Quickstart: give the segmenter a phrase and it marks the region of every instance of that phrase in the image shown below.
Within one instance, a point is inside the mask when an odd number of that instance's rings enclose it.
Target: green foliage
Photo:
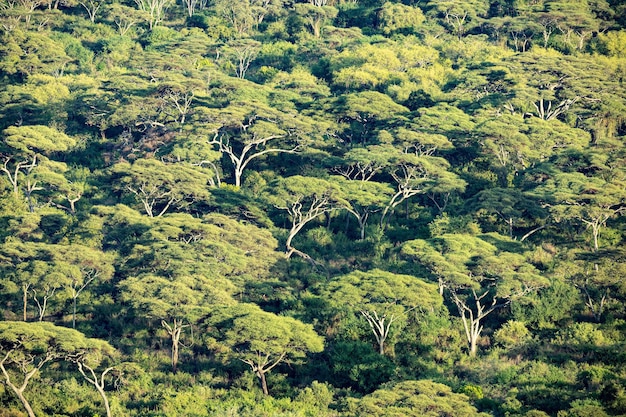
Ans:
[[[419,381],[406,381],[398,383],[387,388],[378,390],[358,400],[354,400],[349,403],[349,410],[346,415],[355,416],[359,415],[396,416],[434,416],[452,413],[459,416],[488,416],[488,414],[480,413],[470,404],[466,395],[453,393],[450,387],[434,382],[426,380]]]
[[[626,76],[626,7],[617,0],[362,0],[122,1],[0,1],[0,316],[5,371],[0,386],[0,415],[233,416],[445,415],[544,416],[622,415],[626,413],[624,336],[626,313],[625,188]]]

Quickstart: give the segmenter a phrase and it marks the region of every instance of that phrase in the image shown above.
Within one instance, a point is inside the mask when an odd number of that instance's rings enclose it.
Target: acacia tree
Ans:
[[[387,214],[403,202],[416,195],[431,193],[449,193],[455,191],[463,191],[467,183],[449,170],[450,164],[443,158],[434,156],[411,153],[404,151],[398,151],[391,161],[388,170],[396,185],[396,191],[391,197],[382,214],[380,224],[384,227]]]
[[[497,247],[505,245],[521,250],[520,244],[497,234],[474,236],[463,234],[447,234],[426,240],[419,239],[406,242],[402,247],[402,253],[427,268],[437,280],[441,295],[446,289],[452,301],[457,307],[467,339],[470,356],[475,356],[478,350],[478,343],[483,330],[483,321],[491,313],[510,304],[515,299],[548,285],[548,281],[540,275],[538,270],[528,262],[523,254],[502,250]]]
[[[147,20],[149,25],[149,29],[151,30],[162,22],[165,16],[165,13],[169,7],[173,2],[170,0],[135,0],[139,10],[143,11]]]
[[[233,103],[228,107],[213,113],[209,113],[205,116],[214,127],[213,137],[207,141],[218,151],[228,157],[233,167],[233,174],[235,186],[239,187],[245,170],[252,161],[266,155],[282,153],[291,154],[299,152],[311,136],[323,135],[324,123],[316,125],[311,119],[301,116],[283,112],[257,102],[258,103]]]
[[[68,264],[66,271],[69,279],[65,282],[64,286],[70,296],[72,304],[72,328],[76,327],[77,302],[78,298],[88,286],[97,280],[105,281],[110,279],[113,275],[114,271],[112,254],[103,252],[83,245],[74,244],[72,245],[55,245],[54,250],[54,256],[57,261]]]
[[[479,412],[471,403],[467,395],[453,392],[449,386],[428,380],[409,380],[400,382],[394,385],[379,389],[359,399],[353,398],[348,399],[348,410],[346,415],[350,417],[369,415],[373,416],[386,417],[402,416],[407,417],[438,416],[452,415],[462,417],[489,417],[487,413]]]
[[[359,236],[362,241],[365,237],[366,226],[371,215],[383,209],[393,193],[393,189],[390,185],[373,181],[350,181],[340,177],[334,180],[343,192],[346,203],[342,207],[357,220],[359,228]]]
[[[501,188],[497,187],[483,190],[479,192],[470,200],[472,208],[480,216],[487,216],[487,220],[492,228],[495,221],[505,223],[509,238],[514,238],[514,228],[522,226],[526,226],[526,222],[536,220],[543,220],[539,226],[531,224],[532,228],[521,237],[519,241],[524,241],[530,236],[538,231],[548,226],[545,220],[547,213],[534,199],[517,189]]]
[[[266,377],[268,373],[282,363],[296,363],[304,359],[307,353],[314,353],[323,351],[323,338],[314,331],[311,325],[303,323],[291,317],[278,315],[264,311],[255,305],[241,303],[233,306],[216,307],[204,321],[207,333],[206,343],[208,347],[217,350],[218,354],[226,358],[236,359],[248,365],[258,378],[264,394],[269,395]]]
[[[117,186],[123,191],[130,192],[140,201],[148,217],[161,217],[173,206],[186,204],[205,199],[208,195],[206,187],[212,178],[201,170],[185,164],[169,164],[153,159],[142,158],[131,164],[124,162],[120,162],[113,167],[113,173],[119,176],[120,180]]]
[[[43,321],[51,301],[70,280],[68,272],[70,268],[69,264],[63,260],[58,260],[54,258],[55,246],[43,243],[13,241],[0,245],[0,269],[4,274],[6,279],[3,285],[5,293],[21,293],[22,303],[22,319],[26,322],[29,300],[33,301],[37,308],[37,320]]]
[[[400,332],[402,328],[409,320],[408,315],[409,311],[418,310],[422,312],[432,311],[442,306],[443,298],[438,295],[436,286],[413,276],[397,274],[376,269],[367,272],[357,271],[338,277],[322,287],[323,294],[331,300],[338,310],[352,310],[347,314],[358,311],[367,322],[376,340],[378,351],[381,355],[385,354],[386,348],[386,343],[389,338],[393,325],[394,333]]]
[[[22,190],[26,196],[30,197],[34,191],[38,190],[38,179],[33,176],[43,161],[44,169],[50,166],[49,155],[54,152],[63,152],[72,149],[77,143],[75,139],[53,128],[46,126],[34,125],[36,126],[12,126],[4,130],[0,144],[0,154],[2,161],[0,169],[5,175],[12,187],[13,195],[17,198]]]
[[[286,211],[291,221],[291,226],[285,244],[286,248],[285,257],[290,258],[294,253],[312,262],[311,257],[292,246],[292,242],[296,235],[310,222],[331,211],[345,207],[347,204],[337,186],[329,181],[313,177],[293,176],[278,180],[266,191],[267,200],[278,209]]]
[[[128,249],[125,264],[119,267],[119,272],[128,277],[120,282],[121,299],[130,306],[137,317],[145,319],[148,325],[160,326],[167,334],[170,342],[172,370],[176,371],[179,361],[179,351],[184,342],[190,340],[192,326],[216,304],[225,305],[233,302],[231,295],[242,290],[248,280],[260,280],[266,277],[274,259],[279,255],[275,253],[277,243],[268,232],[218,214],[207,215],[203,219],[184,214],[172,214],[159,218],[151,219],[151,224],[141,235],[141,240]]]
[[[592,246],[596,253],[600,247],[599,238],[601,230],[605,227],[608,220],[626,211],[626,197],[623,192],[626,183],[618,175],[607,181],[601,178],[587,176],[582,173],[576,172],[572,173],[560,172],[549,179],[535,189],[535,193],[545,201],[554,219],[558,222],[564,220],[577,220],[583,223],[591,232],[593,241]]]
[[[76,364],[79,372],[88,383],[94,386],[101,398],[107,417],[111,417],[112,415],[108,397],[105,389],[106,385],[106,376],[116,371],[116,365],[113,363],[118,360],[119,354],[114,348],[105,341],[90,338],[83,348],[76,352],[67,355],[65,359]]]
[[[99,346],[113,349],[105,342],[86,338],[83,334],[75,330],[56,326],[50,323],[31,323],[4,321],[0,323],[0,370],[4,378],[4,384],[18,397],[29,417],[35,417],[36,415],[24,394],[29,382],[48,363],[77,355],[92,346]]]
[[[305,20],[309,25],[314,36],[320,38],[323,25],[326,21],[336,17],[338,13],[338,9],[332,6],[318,4],[314,4],[318,1],[307,3],[298,3],[294,5],[295,12]]]
[[[184,330],[189,328],[201,317],[207,313],[209,306],[217,300],[222,303],[230,298],[226,293],[218,294],[218,292],[210,289],[208,279],[202,277],[180,276],[173,279],[151,275],[127,278],[119,284],[122,292],[122,300],[132,305],[138,314],[153,320],[157,320],[170,337],[171,347],[171,364],[173,373],[177,371],[182,334]]]

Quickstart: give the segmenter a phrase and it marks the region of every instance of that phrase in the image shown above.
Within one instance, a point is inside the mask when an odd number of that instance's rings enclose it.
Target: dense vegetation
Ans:
[[[626,6],[619,0],[239,0],[0,0],[0,372],[0,416],[587,416],[626,415],[626,149]]]

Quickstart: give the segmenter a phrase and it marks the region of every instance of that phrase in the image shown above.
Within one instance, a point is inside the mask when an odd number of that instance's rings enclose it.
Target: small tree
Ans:
[[[90,339],[88,344],[81,350],[73,354],[68,355],[67,359],[77,365],[78,370],[85,380],[96,388],[101,398],[107,417],[112,416],[108,398],[105,389],[105,384],[106,376],[117,368],[112,363],[118,355],[117,351],[106,342],[100,340]],[[97,369],[101,366],[101,370]]]
[[[323,338],[315,333],[311,325],[303,323],[293,318],[285,316],[280,316],[261,310],[258,306],[250,304],[239,304],[234,306],[216,308],[205,320],[208,335],[207,342],[208,346],[215,349],[223,357],[236,359],[248,365],[258,378],[264,394],[269,395],[266,376],[270,371],[282,363],[293,363],[304,359],[307,353],[321,352],[323,348]]]
[[[339,188],[334,184],[325,180],[311,177],[294,176],[277,181],[267,192],[267,200],[277,208],[287,212],[291,221],[291,225],[285,245],[286,249],[285,257],[289,258],[295,253],[307,260],[311,260],[310,256],[292,246],[292,242],[295,237],[308,223],[333,210],[343,207],[347,204],[343,199]]]
[[[360,314],[367,322],[377,342],[378,351],[381,355],[385,354],[385,347],[393,326],[396,332],[400,331],[404,323],[408,322],[408,313],[413,310],[426,311],[432,311],[442,306],[443,301],[442,297],[438,295],[436,286],[413,276],[396,274],[380,270],[372,270],[367,272],[357,271],[337,278],[325,285],[323,291],[339,310],[349,309]]]

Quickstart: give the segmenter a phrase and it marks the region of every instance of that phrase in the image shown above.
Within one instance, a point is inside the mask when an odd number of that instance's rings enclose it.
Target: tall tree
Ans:
[[[202,170],[185,164],[168,164],[155,159],[142,158],[132,164],[121,162],[115,165],[112,170],[120,179],[117,186],[124,192],[129,192],[138,200],[149,217],[162,217],[171,207],[183,207],[196,201],[206,199],[208,195],[207,186],[213,179]]]
[[[316,126],[313,120],[267,106],[262,103],[246,103],[238,102],[205,116],[214,128],[213,136],[207,141],[232,162],[234,183],[237,187],[241,186],[243,173],[252,161],[266,155],[284,153],[291,154],[300,151],[310,137],[322,135],[324,129],[323,124]]]
[[[113,259],[113,253],[106,253],[90,247],[76,244],[70,245],[55,245],[53,255],[56,260],[68,264],[66,271],[68,278],[64,286],[70,296],[72,304],[72,328],[76,327],[77,304],[79,296],[95,281],[106,281],[112,278],[114,272]]]
[[[214,288],[215,282],[210,282],[206,277],[179,276],[173,279],[151,275],[144,275],[139,277],[131,277],[124,280],[119,284],[123,301],[128,303],[134,307],[138,314],[153,320],[157,320],[170,337],[171,347],[171,361],[172,371],[176,372],[178,367],[183,331],[190,328],[199,319],[209,311],[211,304],[223,304],[231,298],[227,293]]]
[[[4,130],[0,144],[0,154],[3,160],[0,169],[6,176],[12,187],[14,196],[18,197],[21,191],[24,195],[29,196],[38,189],[37,178],[32,176],[37,170],[38,165],[44,164],[44,171],[52,166],[47,157],[56,152],[65,152],[75,147],[77,143],[76,139],[48,126],[35,125],[31,126],[11,126]]]
[[[69,274],[71,267],[64,259],[55,259],[55,245],[36,242],[26,242],[14,241],[0,245],[0,267],[6,277],[3,283],[4,291],[11,294],[20,293],[22,301],[22,318],[25,322],[28,318],[27,311],[31,300],[37,307],[37,320],[43,321],[52,301],[61,293],[61,289],[71,281]]]
[[[79,372],[87,382],[95,387],[101,398],[105,412],[107,417],[112,417],[111,409],[108,397],[105,388],[107,375],[112,374],[116,369],[115,361],[119,360],[119,352],[106,342],[101,340],[93,339],[89,339],[85,345],[77,352],[68,354],[65,359],[76,364]]]
[[[501,249],[497,246],[508,247],[520,251],[521,245],[507,238],[494,234],[475,236],[463,234],[447,234],[427,240],[414,240],[403,243],[402,250],[404,255],[426,267],[437,280],[441,295],[446,290],[458,310],[465,332],[470,356],[475,356],[478,350],[478,342],[482,334],[484,318],[498,309],[507,306],[515,299],[549,284],[548,280],[542,276],[536,268],[528,262],[523,254]]]
[[[591,231],[592,239],[592,247],[595,252],[600,248],[600,232],[605,227],[608,220],[626,211],[626,197],[623,192],[625,185],[624,180],[618,176],[607,181],[601,178],[590,177],[578,172],[571,173],[563,172],[556,174],[535,189],[535,193],[543,199],[549,206],[549,210],[556,221],[573,220],[581,222]]]

